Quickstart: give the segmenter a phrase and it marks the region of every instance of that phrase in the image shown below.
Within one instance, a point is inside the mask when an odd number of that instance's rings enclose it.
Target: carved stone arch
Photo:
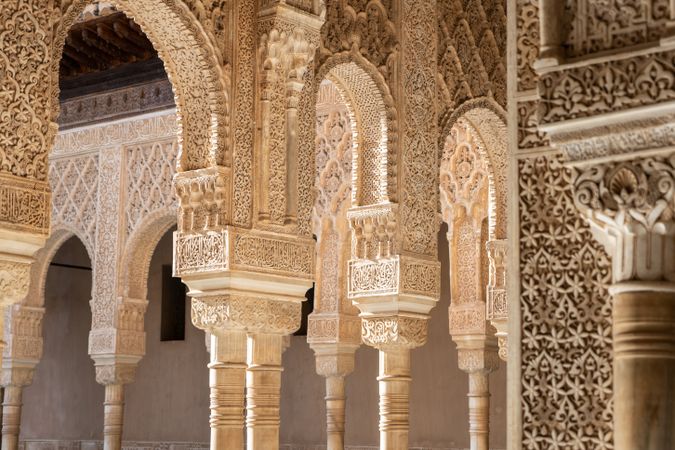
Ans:
[[[481,98],[468,101],[463,104],[441,120],[441,130],[439,148],[442,156],[446,143],[454,126],[461,120],[465,121],[479,138],[478,148],[486,160],[490,181],[490,240],[499,240],[506,239],[507,201],[508,142],[505,113],[501,107],[493,99]]]
[[[120,281],[121,291],[124,298],[143,300],[147,299],[147,286],[150,263],[156,247],[160,240],[177,222],[176,207],[167,206],[147,214],[130,235],[125,245],[121,260],[121,276]]]
[[[40,307],[44,307],[45,291],[47,278],[49,267],[54,257],[63,244],[71,238],[76,237],[83,245],[87,252],[89,258],[93,263],[93,250],[78,230],[65,226],[60,225],[53,228],[49,238],[44,247],[39,250],[35,256],[35,262],[31,265],[29,290],[24,300],[21,304],[25,306]]]
[[[382,75],[373,65],[360,55],[352,52],[343,52],[328,58],[317,71],[317,89],[323,79],[327,78],[333,81],[345,101],[350,114],[353,138],[353,165],[352,169],[353,179],[352,200],[353,206],[364,206],[398,201],[398,173],[397,167],[398,143],[397,113],[389,88]]]
[[[217,165],[230,166],[231,158],[229,139],[229,77],[220,63],[219,53],[200,23],[182,0],[112,0],[113,5],[136,21],[153,44],[163,62],[175,94],[178,131],[179,155],[177,166],[178,171],[188,171]],[[75,0],[68,2],[54,26],[51,73],[53,90],[51,121],[55,122],[59,113],[58,88],[59,65],[67,33],[77,18],[92,0]]]

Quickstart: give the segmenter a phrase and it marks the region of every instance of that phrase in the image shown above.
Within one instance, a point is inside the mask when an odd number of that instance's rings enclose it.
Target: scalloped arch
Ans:
[[[172,85],[176,102],[180,154],[177,165],[178,172],[212,166],[216,164],[229,166],[231,162],[229,146],[229,98],[227,88],[229,81],[220,64],[217,51],[200,23],[181,0],[110,0],[113,4],[136,21],[154,45],[165,66],[166,71]],[[68,31],[79,15],[92,0],[74,0],[62,14],[61,18],[55,25],[55,35],[52,48],[51,85],[55,86],[51,120],[55,122],[59,113],[58,89],[59,64]]]
[[[494,100],[487,98],[481,98],[468,101],[463,104],[441,120],[441,127],[442,131],[440,135],[439,150],[442,154],[450,132],[460,119],[466,120],[480,140],[479,150],[487,162],[490,179],[490,201],[493,206],[489,215],[490,229],[490,239],[507,239],[507,189],[508,153],[508,136],[504,110]]]
[[[352,52],[343,52],[329,57],[317,71],[316,80],[317,90],[323,79],[327,78],[334,82],[346,104],[349,111],[354,141],[354,150],[352,202],[356,207],[397,201],[397,188],[398,180],[397,165],[398,143],[397,112],[387,84],[381,74],[373,65],[360,55]]]

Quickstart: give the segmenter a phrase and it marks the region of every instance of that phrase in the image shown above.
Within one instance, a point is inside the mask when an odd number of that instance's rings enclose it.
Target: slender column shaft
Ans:
[[[221,332],[211,335],[211,361],[209,365],[210,383],[210,405],[211,449],[243,449],[244,443],[244,421],[246,365],[246,334],[242,332]]]
[[[4,393],[2,409],[2,450],[17,450],[20,430],[22,400],[23,386],[10,386],[4,387]]]
[[[326,377],[326,393],[327,431],[327,450],[344,450],[345,415],[345,388],[344,377],[340,376]]]
[[[565,2],[557,0],[541,0],[539,4],[540,34],[540,50],[539,54],[540,64],[550,65],[554,61],[558,63],[562,61],[563,54],[562,45],[566,38],[564,35],[563,22],[562,18],[565,13]]]
[[[488,373],[484,371],[469,372],[469,391],[468,395],[469,403],[469,422],[470,444],[471,450],[489,450],[489,400],[490,396],[489,392]]]
[[[107,384],[105,388],[104,417],[104,450],[121,450],[122,446],[123,412],[124,408],[124,384]]]
[[[379,385],[380,433],[380,450],[408,450],[409,413],[410,361],[410,348],[392,347],[379,351],[379,368],[380,374],[378,378]]]
[[[278,450],[279,445],[280,406],[281,364],[283,335],[270,334],[253,334],[248,336],[248,366],[246,374],[247,410],[246,422],[247,426],[247,450]]]
[[[675,292],[624,291],[619,293],[614,290],[613,321],[614,355],[614,437],[616,450],[658,450],[675,448]]]

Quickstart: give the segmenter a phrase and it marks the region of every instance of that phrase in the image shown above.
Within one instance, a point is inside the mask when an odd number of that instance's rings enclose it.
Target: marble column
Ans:
[[[2,381],[3,390],[2,415],[2,449],[16,450],[18,448],[21,420],[23,388],[31,384],[35,368],[34,367],[14,367],[7,369],[3,368]]]
[[[664,153],[625,161],[590,162],[579,165],[575,173],[574,186],[575,203],[590,224],[596,237],[605,247],[612,259],[612,284],[609,289],[612,299],[614,370],[614,442],[616,450],[655,450],[675,448],[675,213],[675,154]]]
[[[211,412],[210,417],[210,424],[211,432],[210,445],[212,449],[225,448],[241,449],[244,445],[244,436],[243,431],[244,423],[246,365],[247,345],[246,334],[242,331],[230,331],[220,330],[210,336],[210,362],[209,367],[210,403]]]
[[[99,356],[97,361],[95,358],[96,377],[96,381],[105,387],[103,440],[104,442],[104,450],[122,450],[122,442],[124,411],[124,386],[134,381],[137,362],[130,364],[114,361],[102,361]]]

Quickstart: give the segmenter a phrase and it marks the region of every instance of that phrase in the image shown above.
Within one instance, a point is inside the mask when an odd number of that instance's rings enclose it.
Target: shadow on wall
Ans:
[[[44,353],[35,373],[33,383],[24,390],[23,401],[21,439],[78,440],[102,439],[104,387],[96,383],[94,364],[88,354],[88,338],[91,321],[90,301],[92,281],[91,262],[84,246],[78,238],[74,237],[64,243],[55,256],[48,272],[45,290],[45,314],[43,323]]]
[[[468,415],[468,376],[458,369],[456,348],[448,332],[448,311],[450,296],[448,243],[446,237],[447,227],[444,223],[440,232],[438,245],[441,264],[442,284],[441,299],[432,311],[427,345],[412,351],[412,374],[410,424],[410,447],[442,449],[456,449],[469,448]],[[291,347],[285,352],[283,361],[281,417],[281,442],[291,449],[325,445],[326,437],[325,424],[324,379],[316,374],[314,355],[304,337],[293,337]],[[356,354],[356,369],[346,379],[346,429],[345,444],[357,448],[378,448],[379,437],[378,426],[378,358],[377,351],[363,345]],[[490,378],[491,402],[491,448],[506,448],[506,370],[503,364]]]

